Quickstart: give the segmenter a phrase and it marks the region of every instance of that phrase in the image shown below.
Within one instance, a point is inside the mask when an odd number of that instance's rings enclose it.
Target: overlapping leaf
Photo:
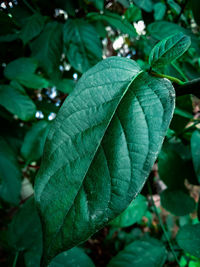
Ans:
[[[122,212],[126,208],[141,189],[147,177],[156,158],[173,113],[174,105],[174,89],[169,81],[152,77],[145,73],[140,73],[140,69],[134,61],[123,58],[111,57],[101,62],[87,72],[79,81],[76,88],[71,94],[60,110],[47,138],[43,161],[36,182],[36,201],[42,217],[44,237],[44,262],[48,262],[53,257],[60,252],[70,248],[82,242]]]
[[[34,103],[31,99],[26,93],[26,92],[22,86],[15,81],[13,81],[8,85],[0,85],[0,104],[10,112],[17,116],[22,120],[27,121],[33,118],[34,118],[36,111],[36,107]]]
[[[94,27],[85,21],[81,19],[68,19],[64,26],[64,39],[65,53],[71,65],[77,70],[82,73],[86,71],[91,67],[101,60],[102,56],[102,49],[101,42],[97,33]]]
[[[139,240],[132,243],[125,247],[125,249],[119,252],[116,256],[112,258],[108,265],[108,267],[119,267],[123,266],[130,267],[162,267],[165,261],[166,257],[166,250],[163,244],[157,240],[152,238],[145,240]]]
[[[177,33],[164,39],[157,44],[155,45],[150,54],[149,59],[149,64],[153,67],[159,68],[160,67],[170,63],[181,56],[186,52],[189,47],[191,43],[190,37],[185,35],[181,33]]]

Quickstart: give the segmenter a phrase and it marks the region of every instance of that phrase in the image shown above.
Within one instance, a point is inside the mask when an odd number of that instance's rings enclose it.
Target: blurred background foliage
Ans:
[[[200,1],[196,0],[82,0],[15,0],[11,1],[0,1],[0,121],[1,125],[0,144],[0,191],[1,235],[0,265],[5,266],[39,266],[42,248],[42,235],[40,222],[33,200],[35,175],[40,166],[45,140],[50,126],[63,102],[72,91],[82,74],[102,59],[112,56],[120,56],[133,59],[145,70],[149,70],[148,59],[152,47],[160,40],[176,32],[181,32],[191,37],[192,44],[188,51],[181,58],[160,70],[163,74],[170,75],[185,81],[189,81],[198,78],[200,74]],[[196,96],[186,95],[177,98],[177,106],[161,152],[154,166],[147,183],[138,197],[121,215],[81,246],[60,254],[51,262],[50,266],[149,266],[184,266],[195,267],[200,266],[200,204],[198,204],[200,188],[200,101]]]

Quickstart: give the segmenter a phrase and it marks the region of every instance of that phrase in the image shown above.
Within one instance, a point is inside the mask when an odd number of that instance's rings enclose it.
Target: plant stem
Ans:
[[[37,12],[26,0],[23,0],[24,4],[34,13],[38,13]]]
[[[15,256],[12,267],[16,267],[17,260],[19,255],[19,252],[16,252]]]
[[[155,204],[152,196],[152,192],[151,187],[149,181],[147,182],[148,188],[148,190],[150,194],[151,199],[154,209],[155,213],[157,216],[161,227],[163,231],[165,237],[173,254],[176,261],[179,266],[180,266],[180,264],[175,252],[172,245],[165,228],[163,224],[162,220]]]
[[[151,74],[152,75],[156,77],[162,78],[166,78],[175,83],[179,85],[183,85],[185,83],[179,79],[168,75],[162,74],[155,72],[152,71]]]

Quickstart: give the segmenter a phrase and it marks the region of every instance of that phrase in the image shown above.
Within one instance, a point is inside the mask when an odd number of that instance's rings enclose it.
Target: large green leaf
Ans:
[[[72,248],[72,249],[62,253],[55,257],[49,265],[49,267],[79,267],[77,266],[84,267],[95,267],[94,263],[92,261],[83,250],[77,247]]]
[[[192,157],[193,163],[197,178],[198,178],[199,184],[200,182],[200,131],[197,130],[193,132],[191,140],[191,147]]]
[[[63,46],[62,39],[62,25],[55,21],[53,22],[49,22],[44,28],[44,29],[38,37],[31,44],[32,56],[36,58],[38,61],[40,65],[49,75],[53,73],[56,69],[58,71]]]
[[[22,40],[24,44],[26,44],[31,40],[37,36],[39,35],[42,30],[44,26],[44,20],[45,22],[44,16],[42,16],[38,13],[35,14],[25,19],[25,22],[23,26],[19,35]]]
[[[36,74],[35,75],[36,68],[37,70],[38,65],[35,59],[29,58],[24,58],[19,58],[9,63],[4,70],[4,74],[8,79],[12,80],[16,80],[23,85],[29,88],[38,89],[48,86],[48,82],[42,77]]]
[[[192,225],[186,225],[181,228],[178,233],[176,238],[178,243],[180,247],[190,254],[199,258],[200,258],[200,223]]]
[[[158,267],[162,267],[166,259],[166,250],[162,243],[155,239],[151,238],[147,240],[136,241],[132,243],[127,246],[113,258],[111,260],[108,265],[108,267]]]
[[[0,198],[9,203],[14,204],[18,204],[20,196],[21,184],[21,174],[20,169],[18,163],[16,154],[8,144],[1,136],[0,139]]]
[[[86,71],[95,64],[102,59],[102,49],[101,42],[97,33],[94,27],[82,19],[68,19],[64,26],[64,37],[65,53],[71,65],[77,70],[82,73]]]
[[[145,213],[147,210],[147,203],[146,198],[142,195],[140,194],[134,199],[125,211],[124,211],[117,217],[111,222],[111,225],[118,227],[126,227],[130,226],[135,223],[140,221],[145,214]]]
[[[23,144],[21,148],[21,154],[26,161],[28,163],[34,160],[37,160],[42,156],[44,145],[49,128],[49,123],[50,122],[42,120],[44,121],[40,121],[33,125],[31,129],[26,133]]]
[[[163,191],[161,195],[161,203],[164,208],[174,214],[178,216],[183,216],[193,212],[195,209],[196,205],[194,199],[188,194],[181,190],[171,190],[167,189]]]
[[[178,58],[186,52],[189,47],[191,43],[190,37],[185,35],[182,33],[178,33],[173,35],[172,35],[162,40],[157,44],[155,45],[150,54],[149,59],[149,64],[153,67],[154,67],[158,68],[167,64],[169,64],[173,61]]]
[[[27,121],[33,118],[34,118],[36,111],[36,107],[33,101],[29,97],[26,93],[24,89],[21,85],[14,81],[13,81],[8,85],[0,85],[0,105],[1,105],[9,111],[15,115],[16,115],[22,120]]]
[[[101,20],[104,21],[109,24],[116,29],[121,31],[123,33],[128,34],[132,37],[138,36],[137,35],[136,31],[133,25],[125,18],[123,18],[119,15],[118,14],[107,11],[106,10],[103,14],[97,13],[89,13],[87,17],[92,20],[97,21]]]
[[[173,113],[174,105],[174,90],[169,80],[156,78],[143,73],[135,62],[125,58],[111,57],[98,64],[81,77],[75,89],[69,96],[61,108],[56,119],[53,123],[47,138],[44,154],[43,161],[38,174],[35,187],[36,199],[43,223],[44,241],[44,261],[47,262],[58,253],[74,246],[84,241],[123,211],[136,196],[141,189],[149,173],[156,158]]]

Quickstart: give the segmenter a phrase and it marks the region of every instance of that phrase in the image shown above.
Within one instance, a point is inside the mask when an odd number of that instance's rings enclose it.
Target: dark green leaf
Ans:
[[[77,247],[76,247],[69,250],[60,254],[56,257],[53,260],[49,265],[49,267],[79,267],[77,266],[84,267],[95,267],[95,266],[92,261],[83,250]]]
[[[195,20],[198,25],[200,25],[200,15],[199,17],[200,9],[200,4],[199,0],[190,0],[193,14]]]
[[[34,103],[29,97],[24,89],[21,85],[14,81],[13,81],[8,85],[0,85],[0,105],[1,105],[9,111],[18,117],[22,120],[27,121],[33,118],[34,118],[36,111],[36,107]]]
[[[164,208],[174,214],[178,216],[183,216],[193,212],[195,209],[196,204],[195,203],[194,199],[184,192],[185,191],[179,190],[171,190],[167,189],[163,191],[161,195],[161,203]]]
[[[177,15],[181,12],[181,8],[179,4],[178,4],[173,0],[167,0],[167,4],[171,7],[172,12],[173,12]]]
[[[138,195],[131,203],[126,210],[117,217],[111,222],[111,225],[118,227],[127,227],[132,225],[137,222],[139,222],[144,215],[147,210],[147,203],[146,198],[142,195]]]
[[[106,10],[103,14],[95,13],[89,13],[87,17],[92,20],[102,20],[104,21],[116,29],[122,31],[120,32],[128,34],[132,37],[138,36],[137,35],[136,31],[133,25],[125,18],[123,18],[119,15],[118,14],[107,11]]]
[[[162,20],[164,18],[166,10],[166,5],[164,3],[160,2],[159,2],[155,4],[154,7],[154,16],[155,20]]]
[[[190,37],[187,36],[181,33],[177,33],[177,34],[172,35],[164,39],[157,44],[155,45],[150,54],[149,59],[149,64],[153,67],[159,68],[160,67],[170,63],[181,56],[186,52],[189,47],[191,43]]]
[[[166,259],[166,252],[165,248],[162,243],[155,239],[151,238],[152,239],[146,240],[136,241],[125,247],[125,249],[120,252],[113,258],[111,260],[108,265],[108,267],[159,267],[163,266],[164,263]]]
[[[34,57],[37,59],[40,65],[49,75],[53,73],[54,71],[59,69],[59,65],[63,46],[62,41],[62,25],[55,21],[53,22],[49,22],[44,28],[44,29],[39,36],[33,41],[31,45],[32,55]]]
[[[17,205],[19,201],[20,196],[21,184],[21,174],[17,159],[16,153],[14,152],[8,144],[3,138],[4,137],[0,137],[0,198],[9,203]]]
[[[126,11],[124,15],[125,15],[126,19],[130,22],[134,22],[139,20],[142,19],[142,14],[140,8],[139,8],[136,6],[132,4]]]
[[[93,3],[96,8],[100,10],[103,10],[104,6],[104,0],[89,0],[89,2]]]
[[[197,130],[193,132],[191,140],[191,147],[192,157],[193,163],[197,178],[198,178],[199,184],[200,182],[200,131]]]
[[[101,42],[96,31],[94,27],[85,21],[81,19],[68,19],[64,26],[64,37],[65,53],[71,65],[77,70],[82,73],[86,71],[91,67],[101,60],[102,56],[102,51]]]
[[[35,267],[40,266],[40,260],[42,252],[42,234],[40,220],[35,207],[34,199],[32,198],[27,200],[25,204],[22,206],[14,217],[11,223],[8,227],[7,236],[8,244],[16,251],[23,251],[26,253],[24,254],[26,265],[28,267]]]
[[[188,173],[186,169],[187,167],[184,160],[183,160],[177,152],[170,148],[168,144],[164,145],[160,154],[159,153],[158,162],[158,167],[159,175],[160,177],[169,188],[174,190],[177,189],[184,188],[184,180],[189,177],[187,177]]]
[[[200,223],[192,225],[186,225],[181,228],[178,233],[176,238],[178,243],[181,248],[192,255],[197,257],[200,258]]]
[[[26,44],[31,40],[37,36],[39,35],[42,30],[44,26],[44,21],[45,21],[44,17],[37,13],[29,17],[25,20],[25,24],[23,26],[21,31],[19,35],[21,39],[22,39],[24,44]]]
[[[126,208],[141,189],[157,156],[170,121],[174,107],[174,89],[168,80],[155,78],[140,72],[138,65],[133,61],[125,58],[111,57],[98,64],[81,77],[75,89],[69,96],[59,112],[56,119],[53,123],[46,142],[43,161],[36,182],[36,199],[43,223],[44,239],[44,261],[47,262],[58,253],[74,246],[84,241],[118,215]]]
[[[158,40],[161,40],[173,34],[179,33],[181,32],[186,35],[191,37],[191,46],[198,50],[199,52],[199,43],[198,39],[190,30],[186,29],[175,23],[164,21],[156,21],[158,22],[154,22],[148,25],[147,29],[151,36]]]
[[[26,161],[28,163],[34,160],[38,160],[42,156],[44,145],[49,128],[49,122],[47,121],[40,121],[35,124],[32,127],[26,134],[23,144],[21,148],[21,154]]]
[[[56,81],[55,85],[57,90],[58,90],[66,94],[68,94],[72,92],[75,86],[75,81],[74,81],[70,79],[61,79],[63,80]]]
[[[4,74],[8,79],[12,80],[16,80],[23,85],[29,88],[39,89],[48,86],[48,82],[45,79],[38,75],[34,74],[38,66],[36,60],[35,60],[31,58],[19,58],[9,63],[4,70]]]
[[[152,0],[133,0],[134,3],[139,7],[147,12],[151,12],[153,9],[153,4]]]

